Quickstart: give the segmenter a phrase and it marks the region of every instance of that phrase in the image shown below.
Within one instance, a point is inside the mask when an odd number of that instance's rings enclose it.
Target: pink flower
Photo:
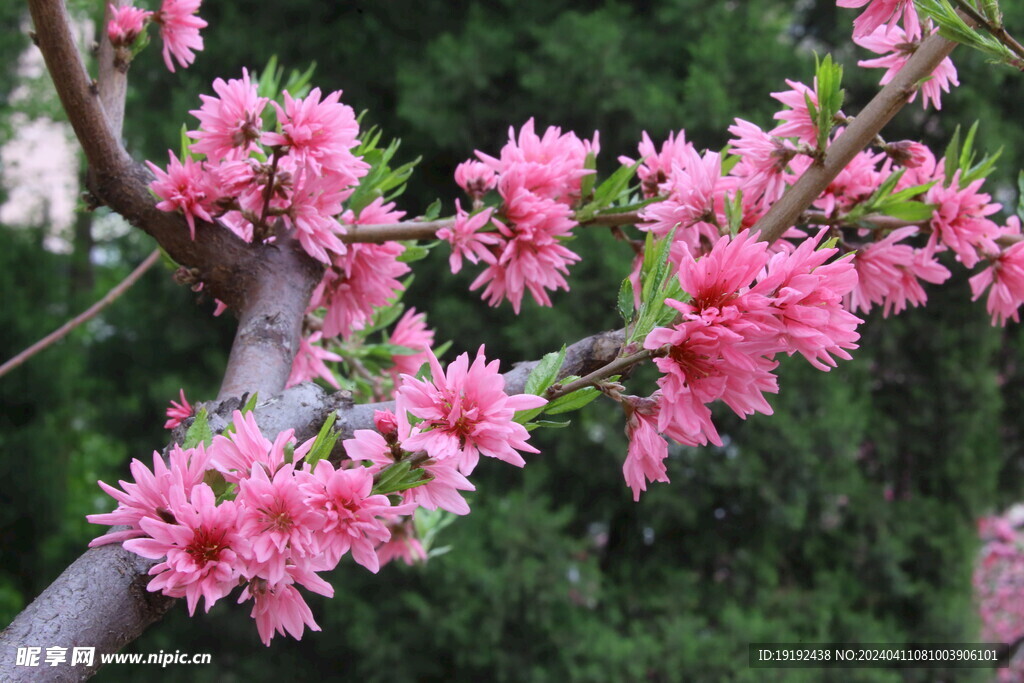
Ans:
[[[555,200],[538,195],[516,183],[522,180],[504,175],[499,183],[499,191],[505,199],[505,212],[509,225],[494,221],[505,243],[497,247],[500,256],[469,286],[472,291],[486,284],[483,296],[491,306],[498,306],[503,299],[509,299],[515,312],[519,312],[523,296],[527,289],[538,304],[546,306],[552,305],[546,290],[569,289],[564,275],[568,274],[568,265],[579,260],[579,256],[562,245],[560,237],[568,236],[576,223],[568,206]]]
[[[379,561],[374,550],[375,546],[390,539],[390,532],[380,516],[410,513],[412,506],[392,506],[386,495],[370,495],[373,485],[373,476],[367,468],[336,469],[328,460],[319,460],[312,472],[304,472],[302,485],[309,506],[325,515],[326,523],[318,535],[324,568],[333,568],[344,554],[351,550],[354,560],[375,574],[379,569]]]
[[[901,313],[907,305],[920,306],[926,302],[927,296],[919,280],[940,284],[950,277],[950,272],[936,260],[931,250],[919,250],[899,242],[919,232],[915,226],[895,229],[883,239],[869,243],[855,254],[854,263],[858,276],[858,284],[848,295],[849,308],[867,313],[876,304],[884,306],[883,317],[887,317],[891,312]]]
[[[870,34],[880,28],[884,30],[895,30],[899,28],[891,23],[896,20],[902,15],[906,30],[911,33],[919,32],[920,25],[912,0],[837,0],[837,6],[845,8],[859,8],[868,5],[867,9],[854,21],[854,38]]]
[[[286,384],[286,388],[320,377],[335,389],[341,389],[338,380],[326,365],[324,361],[339,362],[343,360],[341,356],[327,350],[317,344],[321,341],[322,332],[313,332],[309,337],[300,339],[299,349],[293,361],[291,372]]]
[[[693,145],[685,140],[685,131],[680,130],[678,135],[670,132],[668,138],[662,145],[660,153],[655,147],[648,134],[644,130],[638,149],[642,163],[637,169],[637,175],[640,179],[644,197],[649,198],[661,194],[661,185],[667,181],[672,172],[673,166],[685,167],[687,151],[693,151]],[[620,156],[618,161],[624,165],[632,165],[636,162],[628,157]]]
[[[785,190],[785,170],[798,152],[786,143],[771,136],[754,124],[737,118],[736,124],[729,127],[728,131],[736,137],[729,141],[733,153],[741,157],[740,163],[733,169],[732,174],[741,179],[741,187],[745,196],[756,197],[763,196],[769,201],[776,201]]]
[[[898,27],[881,26],[860,36],[855,35],[854,40],[857,44],[883,56],[875,59],[858,61],[858,65],[867,68],[883,68],[888,69],[880,81],[881,86],[889,83],[913,54],[922,41],[919,31],[906,32]],[[956,68],[948,56],[942,61],[929,78],[922,82],[920,89],[923,94],[923,107],[927,109],[929,102],[934,102],[936,111],[941,109],[941,93],[950,91],[950,87],[959,85]],[[917,92],[910,96],[910,102],[916,98]]]
[[[236,483],[251,476],[253,468],[260,466],[272,475],[285,464],[286,455],[285,450],[286,445],[295,445],[294,430],[290,429],[280,432],[272,443],[263,436],[252,412],[244,414],[236,410],[233,414],[233,421],[229,429],[222,434],[215,436],[209,450],[212,465],[221,473],[228,482]],[[312,439],[295,447],[292,458],[293,462],[300,460],[310,449],[313,443]]]
[[[137,459],[133,459],[130,466],[133,482],[118,481],[124,491],[119,491],[103,482],[98,482],[100,488],[118,502],[118,507],[111,513],[87,515],[89,523],[111,525],[128,525],[131,529],[111,532],[93,540],[89,545],[93,547],[146,535],[139,522],[144,518],[165,519],[171,504],[171,491],[177,490],[188,496],[194,487],[201,483],[207,470],[210,466],[209,455],[201,443],[192,449],[182,449],[176,443],[171,450],[168,464],[159,453],[154,451],[152,471]]]
[[[233,79],[226,82],[218,77],[212,84],[218,97],[201,94],[202,105],[200,109],[190,111],[199,121],[199,131],[188,131],[188,136],[197,141],[190,146],[194,152],[205,154],[212,162],[224,159],[239,160],[245,159],[253,149],[257,148],[256,143],[261,135],[263,124],[261,114],[269,98],[258,97],[256,84],[252,83],[247,70],[243,69],[242,80]]]
[[[857,273],[850,258],[844,258],[825,264],[839,251],[834,248],[817,248],[825,232],[824,228],[816,237],[804,240],[791,254],[779,253],[773,255],[766,268],[766,274],[751,291],[771,297],[771,311],[779,325],[778,349],[791,355],[799,351],[814,367],[826,371],[837,364],[832,356],[850,360],[848,349],[856,349],[859,335],[855,328],[863,321],[842,308],[842,299],[857,285]]]
[[[562,133],[560,128],[549,126],[542,137],[537,136],[534,130],[534,119],[530,118],[523,126],[517,139],[513,127],[509,131],[509,141],[501,150],[500,159],[496,159],[477,150],[476,155],[503,178],[516,178],[513,182],[540,196],[569,205],[575,204],[579,199],[581,177],[595,172],[585,168],[586,157],[592,152],[595,156],[600,149],[596,132],[593,142],[581,140],[572,132]]]
[[[313,631],[321,631],[315,621],[309,607],[288,576],[286,580],[272,586],[262,579],[253,579],[247,584],[238,600],[239,604],[252,597],[254,601],[251,617],[256,621],[258,632],[263,643],[268,646],[276,633],[284,634],[286,632],[294,638],[300,640],[307,626]],[[332,588],[327,597],[334,595]]]
[[[423,364],[428,361],[429,352],[434,342],[434,332],[427,327],[425,314],[416,312],[415,308],[410,308],[401,318],[388,338],[388,344],[404,347],[416,352],[409,354],[397,354],[392,356],[393,367],[388,370],[396,386],[399,382],[399,375],[404,374],[415,375]]]
[[[642,228],[650,230],[660,237],[666,236],[673,228],[677,228],[676,239],[686,241],[695,246],[699,243],[699,236],[703,235],[714,241],[718,236],[716,225],[724,222],[724,216],[720,216],[716,210],[716,199],[722,194],[721,157],[715,152],[706,152],[702,158],[691,146],[680,153],[678,163],[674,163],[669,178],[660,188],[669,195],[665,200],[648,206],[642,211],[641,216],[645,223]],[[696,227],[692,235],[685,234],[690,227]]]
[[[668,454],[668,444],[658,432],[658,410],[657,403],[649,399],[637,399],[622,403],[627,415],[626,433],[629,440],[627,457],[623,466],[623,474],[627,484],[633,490],[634,502],[639,501],[640,493],[646,490],[647,481],[669,482],[664,461]]]
[[[238,509],[234,501],[226,501],[217,506],[212,488],[202,483],[194,488],[187,502],[181,489],[172,490],[169,513],[170,523],[161,519],[143,518],[140,524],[149,537],[125,541],[124,548],[147,558],[165,560],[152,567],[149,573],[154,576],[147,587],[150,592],[160,591],[171,597],[185,597],[192,615],[200,597],[204,597],[207,612],[218,599],[226,596],[238,583],[241,565],[240,555],[248,552],[248,541],[239,533],[236,523]]]
[[[435,461],[454,457],[462,474],[469,475],[476,466],[480,455],[496,458],[520,467],[526,463],[516,451],[535,453],[539,452],[527,443],[528,433],[523,426],[513,421],[516,411],[537,408],[548,402],[539,396],[525,395],[508,396],[504,391],[504,378],[498,373],[498,360],[486,364],[482,345],[470,367],[468,354],[463,353],[444,370],[431,352],[429,359],[433,380],[419,380],[406,374],[396,396],[400,431],[405,434],[409,413],[421,420],[402,445],[408,451],[425,450]]]
[[[185,397],[183,389],[180,389],[179,394],[181,402],[170,401],[170,406],[166,412],[168,419],[163,427],[166,429],[173,429],[180,425],[183,420],[194,415],[194,410]]]
[[[771,135],[782,138],[794,137],[807,144],[817,146],[818,125],[811,117],[807,104],[808,98],[815,106],[819,105],[815,89],[799,82],[787,79],[786,83],[790,86],[791,90],[771,93],[771,96],[789,108],[774,114],[773,118],[784,122],[769,132]]]
[[[352,108],[339,102],[342,91],[336,91],[321,99],[321,90],[315,87],[305,99],[294,99],[285,91],[285,107],[273,103],[281,128],[281,133],[264,133],[262,142],[266,145],[288,147],[297,160],[311,164],[314,171],[319,172],[321,167],[329,169],[336,177],[335,183],[342,187],[352,186],[369,171],[369,165],[352,154],[351,149],[358,145],[359,126]]]
[[[474,160],[469,160],[459,164],[456,168],[454,176],[457,184],[471,197],[475,200],[480,199],[489,191],[495,188],[497,181],[497,175],[494,170],[482,162]]]
[[[494,263],[496,258],[488,247],[503,243],[502,237],[495,233],[481,232],[491,224],[493,209],[489,208],[470,216],[463,211],[457,199],[456,202],[456,217],[452,227],[439,229],[436,237],[448,241],[452,250],[449,261],[452,274],[461,271],[463,257],[475,264],[482,260],[486,263]]]
[[[196,15],[203,0],[163,0],[161,8],[152,19],[160,25],[160,34],[164,42],[163,55],[166,66],[173,74],[175,70],[172,57],[183,67],[187,68],[195,59],[194,51],[201,51],[204,46],[199,31],[207,26],[207,22]]]
[[[934,158],[927,146],[909,139],[890,143],[885,148],[886,154],[896,163],[908,169],[925,168],[929,163],[934,164]]]
[[[956,259],[971,269],[979,260],[978,251],[997,252],[998,248],[994,241],[999,235],[999,227],[986,217],[998,211],[1002,205],[990,202],[990,196],[979,192],[984,180],[979,179],[960,189],[960,171],[957,171],[948,187],[938,182],[927,191],[925,202],[936,205],[931,222],[932,234],[929,245],[940,243],[952,249],[956,254]]]
[[[331,175],[317,175],[306,169],[295,179],[291,206],[284,215],[286,223],[295,229],[297,237],[302,247],[309,255],[325,264],[331,264],[331,257],[328,252],[339,255],[344,255],[347,249],[338,236],[344,232],[344,228],[333,217],[342,212],[342,203],[349,193],[335,182]]]
[[[411,518],[396,518],[395,522],[389,524],[388,527],[391,532],[391,539],[377,548],[376,551],[382,567],[393,559],[400,558],[405,564],[410,566],[427,561],[427,554],[421,542],[415,535],[415,530],[411,522]]]
[[[294,474],[292,465],[283,465],[270,479],[263,468],[253,468],[251,476],[241,481],[236,501],[239,507],[238,522],[239,532],[250,541],[253,558],[258,565],[257,574],[273,585],[285,580],[287,563],[319,555],[319,549],[314,539],[314,533],[322,529],[326,520],[324,514],[306,504],[305,497]]]
[[[1024,301],[1024,242],[1017,242],[993,258],[990,266],[970,279],[973,300],[977,300],[990,287],[987,303],[987,311],[992,317],[992,325],[1005,326],[1009,318],[1019,323],[1019,307]],[[1019,219],[1015,216],[1010,218],[1011,233],[1019,234]]]
[[[189,226],[191,238],[195,239],[195,218],[210,222],[214,219],[211,214],[215,207],[219,194],[213,181],[206,172],[201,163],[194,162],[191,158],[186,158],[183,165],[173,152],[168,150],[170,163],[166,172],[150,162],[145,162],[157,178],[148,186],[162,200],[155,206],[159,209],[168,212],[179,210],[183,212]]]
[[[107,26],[108,37],[114,47],[119,48],[131,46],[135,41],[139,34],[144,30],[146,21],[152,16],[152,12],[131,6],[117,7],[113,5],[108,5],[111,18]]]

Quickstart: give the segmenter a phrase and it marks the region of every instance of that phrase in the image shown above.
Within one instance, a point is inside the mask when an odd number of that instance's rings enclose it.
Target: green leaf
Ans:
[[[936,205],[921,202],[911,201],[905,202],[883,206],[879,210],[884,214],[902,220],[910,222],[917,222],[929,220],[932,216]]]
[[[597,178],[596,169],[596,154],[592,151],[585,156],[584,169],[596,171],[581,177],[581,185],[580,196],[585,202],[593,190]]]
[[[617,306],[619,312],[626,324],[631,322],[635,311],[634,304],[635,306],[633,287],[629,277],[625,277],[622,281],[618,295]]]
[[[1017,213],[1018,217],[1024,218],[1024,169],[1018,173],[1018,196]]]
[[[377,476],[374,487],[371,492],[372,495],[386,495],[418,487],[431,482],[434,479],[421,469],[410,469],[410,464],[407,459],[396,463],[381,471]]]
[[[305,462],[311,466],[315,465],[318,461],[329,457],[339,437],[339,433],[332,430],[338,414],[331,412],[321,428],[311,449],[305,458]]]
[[[250,397],[240,411],[243,415],[253,411],[257,405],[258,399],[258,392],[253,392]]]
[[[207,411],[204,406],[199,411],[187,431],[182,448],[187,449],[194,448],[201,443],[205,446],[209,446],[213,438],[213,434],[209,424]]]
[[[395,260],[405,263],[412,263],[424,259],[429,254],[430,246],[423,246],[413,243],[406,243],[406,249]],[[438,244],[435,240],[434,244]]]
[[[558,352],[552,352],[545,355],[537,364],[527,379],[525,386],[524,393],[542,395],[556,380],[565,359],[566,348],[564,344]]]
[[[957,164],[960,154],[960,127],[958,124],[945,151],[944,178],[944,186],[949,187],[957,170]]]
[[[529,422],[524,425],[528,431],[533,431],[538,428],[554,428],[558,429],[567,427],[571,424],[571,420],[561,421],[557,421],[541,420],[539,421]]]
[[[423,218],[426,221],[432,221],[437,219],[440,215],[442,208],[442,203],[440,199],[437,199],[429,205],[424,213]]]
[[[584,387],[568,394],[562,396],[550,402],[545,408],[544,413],[548,415],[555,415],[569,412],[577,410],[587,405],[597,398],[601,392],[594,387]],[[572,379],[566,378],[566,383]]]

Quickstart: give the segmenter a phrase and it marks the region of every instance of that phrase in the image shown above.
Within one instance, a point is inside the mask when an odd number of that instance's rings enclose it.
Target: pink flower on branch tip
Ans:
[[[194,488],[187,500],[180,489],[172,489],[168,517],[174,520],[172,524],[162,519],[143,518],[140,523],[149,538],[139,538],[125,541],[124,548],[149,559],[164,559],[149,570],[154,577],[146,587],[152,592],[160,591],[171,597],[185,597],[192,615],[201,597],[205,598],[206,611],[237,586],[242,567],[241,555],[248,553],[249,542],[239,531],[237,524],[238,510],[235,501],[226,501],[216,505],[214,493],[208,485],[201,483]]]
[[[493,209],[489,208],[469,216],[461,207],[460,203],[456,199],[456,217],[451,227],[438,230],[437,238],[449,241],[452,252],[449,259],[449,264],[453,275],[461,270],[463,257],[475,264],[482,260],[486,263],[494,263],[496,258],[490,249],[504,241],[501,235],[491,232],[483,232],[492,222]]]
[[[167,461],[157,452],[153,452],[153,469],[148,469],[139,459],[133,459],[130,465],[132,482],[120,481],[121,491],[103,482],[98,482],[101,489],[117,501],[118,505],[114,512],[88,515],[87,520],[91,523],[114,526],[127,525],[131,529],[111,532],[93,540],[89,545],[93,547],[146,535],[140,524],[141,519],[166,519],[169,513],[172,490],[180,490],[187,497],[194,487],[201,483],[210,464],[209,454],[201,443],[192,449],[183,449],[176,444],[172,447]]]
[[[526,463],[517,451],[532,453],[539,452],[527,443],[528,431],[513,419],[517,411],[540,407],[548,402],[541,397],[527,394],[509,396],[504,391],[504,379],[498,371],[498,360],[487,363],[481,346],[471,366],[468,353],[463,353],[444,370],[432,352],[429,357],[432,374],[432,380],[419,380],[406,374],[396,396],[396,410],[401,432],[410,434],[401,444],[408,451],[424,450],[434,460],[454,459],[460,472],[468,476],[477,465],[480,455],[496,458],[520,467]],[[409,421],[409,414],[420,420],[414,426]]]
[[[148,11],[131,6],[117,7],[111,4],[108,8],[111,18],[107,26],[107,37],[115,48],[129,47],[133,44],[139,35],[144,29],[147,22],[153,13]]]
[[[773,114],[773,118],[784,122],[769,132],[771,135],[782,138],[794,137],[809,145],[816,146],[818,133],[817,123],[812,119],[808,105],[808,100],[815,106],[819,105],[815,89],[800,82],[787,79],[786,83],[790,86],[790,90],[771,93],[772,97],[789,108]]]
[[[272,586],[262,579],[253,579],[247,584],[238,600],[239,604],[251,598],[255,601],[250,616],[256,621],[258,632],[264,645],[269,646],[274,634],[287,634],[300,641],[306,627],[313,631],[321,630],[315,621],[308,605],[290,580],[281,582]]]
[[[179,389],[180,403],[171,400],[166,412],[168,419],[163,427],[166,429],[173,429],[179,426],[182,421],[190,417],[194,414],[194,410],[187,400],[184,393],[183,389]]]
[[[456,183],[474,200],[480,199],[489,191],[495,188],[497,183],[497,175],[494,169],[480,161],[468,160],[457,165],[454,176]]]
[[[885,85],[891,81],[907,62],[921,43],[920,32],[905,32],[902,28],[881,26],[865,34],[854,37],[854,41],[861,46],[883,56],[875,59],[858,61],[858,65],[865,68],[886,68],[879,84]],[[922,105],[926,110],[930,102],[934,103],[935,109],[941,110],[941,92],[949,93],[951,86],[959,86],[957,71],[951,59],[947,56],[936,68],[929,78],[923,80],[919,88],[923,95]],[[911,96],[909,101],[913,101],[917,95],[916,90]]]
[[[639,501],[641,492],[646,491],[648,481],[669,482],[664,461],[668,454],[668,444],[658,431],[658,406],[656,400],[637,398],[622,403],[627,415],[626,432],[629,443],[627,457],[623,466],[623,475],[627,484],[632,490],[635,501]]]
[[[211,212],[215,211],[215,205],[219,195],[216,185],[201,163],[186,157],[184,165],[179,161],[173,151],[168,150],[170,162],[166,172],[151,162],[145,162],[157,178],[149,184],[150,189],[162,200],[156,204],[158,209],[168,212],[181,210],[184,214],[190,230],[191,239],[195,239],[195,218],[209,222],[213,220]]]
[[[950,277],[950,272],[934,258],[934,249],[917,249],[901,242],[919,231],[915,226],[895,229],[881,240],[871,242],[854,254],[854,264],[858,277],[858,284],[847,296],[848,307],[852,310],[868,313],[874,305],[883,305],[883,317],[903,311],[908,305],[919,306],[927,302],[927,296],[920,280],[939,285]]]
[[[199,130],[188,132],[188,136],[197,141],[190,146],[194,152],[204,154],[212,161],[246,159],[251,151],[257,148],[256,144],[262,133],[263,122],[261,114],[269,99],[258,96],[256,84],[251,82],[248,71],[243,69],[242,79],[232,79],[226,82],[218,77],[212,84],[217,97],[201,94],[202,106],[189,112],[199,119]]]
[[[878,30],[891,30],[899,28],[892,22],[898,21],[902,18],[907,32],[913,34],[919,33],[920,23],[912,0],[837,0],[837,6],[844,8],[859,8],[867,6],[865,10],[854,21],[854,38],[870,34]]]
[[[204,46],[199,31],[207,26],[207,22],[196,15],[199,10],[202,0],[163,0],[161,8],[153,17],[153,21],[159,24],[161,37],[164,42],[163,55],[166,66],[173,74],[175,70],[172,58],[177,61],[182,67],[187,68],[195,59],[194,51],[202,51]]]
[[[314,88],[306,98],[294,99],[288,92],[284,92],[285,104],[283,108],[274,101],[281,133],[268,132],[263,135],[262,141],[264,145],[288,147],[289,151],[298,161],[310,164],[315,173],[326,167],[337,178],[336,182],[343,187],[353,186],[369,171],[369,165],[360,158],[352,154],[351,149],[358,145],[359,126],[352,108],[339,102],[342,91],[336,91],[322,98],[320,88]]]
[[[1024,300],[1024,242],[1017,242],[991,258],[991,265],[970,279],[973,300],[977,300],[988,288],[987,311],[992,317],[992,325],[1005,326],[1009,319],[1019,323],[1019,309]],[[1014,215],[1010,220],[1006,234],[1020,235],[1020,220]]]
[[[927,192],[925,201],[936,206],[931,220],[932,233],[929,245],[941,244],[953,250],[957,259],[969,269],[980,261],[979,251],[997,253],[999,249],[994,240],[1000,235],[999,227],[986,217],[1000,210],[1001,204],[991,202],[990,195],[979,192],[984,180],[978,179],[961,188],[961,172],[957,171],[947,188],[942,182],[934,184]]]
[[[681,130],[676,134],[671,132],[659,151],[644,130],[638,148],[641,163],[637,169],[637,176],[641,181],[643,196],[648,198],[661,194],[661,185],[668,180],[672,172],[673,166],[685,167],[686,154],[693,149],[693,145],[685,140],[685,131]],[[632,166],[636,162],[628,157],[620,156],[618,161],[624,165]]]

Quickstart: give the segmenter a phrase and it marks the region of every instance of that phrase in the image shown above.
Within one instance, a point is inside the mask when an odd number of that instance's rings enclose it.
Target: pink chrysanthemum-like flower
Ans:
[[[253,559],[258,566],[257,574],[273,585],[283,581],[286,575],[286,564],[317,555],[319,551],[313,534],[323,528],[326,520],[324,514],[306,504],[305,497],[294,474],[292,465],[284,465],[270,479],[263,468],[253,468],[251,476],[241,481],[236,501],[239,507],[238,530],[250,541]]]
[[[307,168],[295,179],[291,205],[284,215],[286,223],[293,228],[302,247],[309,255],[325,264],[330,264],[332,259],[330,253],[343,256],[348,249],[338,236],[346,231],[333,216],[341,213],[342,203],[349,193],[334,182],[332,175],[315,175]]]
[[[931,222],[932,232],[930,244],[941,243],[954,251],[957,259],[970,269],[979,261],[979,250],[986,252],[995,252],[999,250],[994,241],[999,235],[999,227],[986,217],[1001,209],[1001,204],[990,202],[990,195],[979,192],[984,180],[979,178],[962,189],[960,185],[960,171],[957,171],[948,188],[942,183],[937,183],[928,190],[925,201],[936,206]]]
[[[111,18],[107,26],[107,36],[115,48],[127,47],[132,45],[140,33],[144,30],[146,21],[152,16],[152,12],[131,6],[117,7],[109,4],[109,10]]]
[[[636,399],[623,403],[627,416],[626,432],[629,442],[627,457],[623,466],[623,475],[627,484],[632,490],[635,501],[639,501],[641,492],[646,491],[648,481],[669,482],[664,461],[668,454],[668,444],[658,432],[658,407],[656,401],[649,399]]]
[[[199,10],[202,0],[163,0],[161,8],[153,17],[154,21],[159,24],[161,37],[164,42],[163,55],[166,66],[173,74],[175,70],[172,58],[186,69],[195,59],[194,51],[201,51],[204,47],[200,29],[207,27],[207,22],[196,15]]]
[[[190,229],[191,239],[195,239],[195,218],[209,222],[213,220],[211,213],[219,196],[216,186],[201,164],[187,157],[183,165],[172,151],[168,150],[170,162],[166,172],[151,162],[145,162],[157,178],[148,186],[162,200],[156,205],[158,209],[168,212],[179,210],[183,212]]]
[[[637,176],[641,181],[641,186],[644,197],[649,198],[661,194],[661,187],[669,178],[672,172],[673,166],[685,167],[687,151],[693,151],[693,145],[685,140],[685,131],[681,130],[676,134],[670,132],[668,138],[663,144],[659,153],[645,130],[642,134],[642,139],[638,146],[641,163],[637,170]],[[628,157],[620,156],[618,161],[624,165],[632,165],[637,162]]]
[[[171,490],[181,490],[187,497],[194,487],[203,481],[205,473],[210,466],[209,455],[201,443],[190,449],[182,449],[176,443],[171,450],[168,463],[158,452],[153,452],[153,470],[148,469],[139,459],[133,459],[130,466],[133,482],[119,481],[122,492],[100,481],[99,487],[118,502],[118,507],[110,513],[88,515],[87,520],[91,523],[114,526],[127,525],[131,529],[111,532],[93,540],[89,545],[93,547],[146,535],[139,522],[144,518],[165,519],[171,504]]]
[[[740,163],[733,169],[732,174],[741,179],[741,187],[745,196],[753,198],[763,196],[768,201],[776,201],[785,190],[785,170],[798,152],[784,142],[772,137],[754,124],[737,118],[735,125],[729,127],[728,131],[736,137],[728,141],[733,153],[741,158]]]
[[[233,412],[232,432],[215,436],[209,450],[212,466],[218,470],[228,482],[235,483],[248,478],[255,467],[261,467],[272,475],[286,463],[285,445],[295,443],[294,430],[290,429],[280,432],[272,443],[263,436],[252,412],[244,414],[237,410]],[[311,439],[295,447],[292,460],[297,463],[311,448],[314,440]]]
[[[382,566],[397,558],[401,558],[404,563],[409,566],[427,561],[427,554],[421,542],[415,535],[415,531],[411,522],[411,518],[396,518],[396,522],[390,523],[388,527],[391,533],[391,539],[376,549],[377,555]]]
[[[180,425],[182,421],[190,417],[194,414],[194,410],[187,400],[184,393],[183,389],[179,389],[180,403],[170,400],[170,407],[166,409],[166,414],[169,419],[165,422],[164,429],[173,429]]]
[[[847,299],[849,308],[855,311],[869,312],[873,305],[883,305],[883,317],[903,311],[908,305],[919,306],[926,302],[927,296],[920,282],[922,280],[935,284],[940,284],[950,277],[950,272],[935,259],[932,250],[919,250],[901,242],[919,231],[915,226],[896,229],[881,240],[870,243],[855,254],[854,263],[858,276],[858,284],[849,294]]]
[[[593,141],[580,140],[573,132],[562,133],[559,127],[548,127],[542,137],[535,133],[534,119],[530,118],[522,127],[517,138],[513,127],[509,131],[509,142],[503,147],[498,160],[477,150],[476,155],[503,178],[516,178],[513,182],[540,196],[570,205],[579,200],[581,177],[595,172],[584,167],[589,153],[597,154],[600,149],[596,132]]]
[[[369,164],[352,154],[351,149],[358,145],[359,126],[352,108],[339,102],[342,91],[335,91],[321,99],[321,90],[315,87],[305,99],[294,99],[286,91],[284,108],[273,102],[281,128],[281,133],[264,133],[262,142],[271,146],[288,146],[291,154],[301,162],[310,163],[315,171],[325,168],[337,176],[336,183],[343,187],[355,185],[369,170]]]
[[[373,487],[373,474],[365,468],[336,469],[328,460],[319,460],[312,472],[304,472],[302,485],[309,506],[325,514],[326,524],[318,533],[324,568],[333,568],[344,554],[350,550],[355,561],[375,573],[379,570],[379,561],[374,550],[375,546],[390,539],[390,532],[381,516],[410,513],[415,506],[392,506],[386,495],[370,495]]]
[[[300,641],[306,627],[313,631],[321,631],[315,621],[309,607],[293,584],[290,576],[286,580],[272,586],[262,579],[253,579],[246,586],[238,600],[239,604],[252,597],[254,601],[251,617],[256,621],[258,632],[263,643],[268,646],[276,633],[287,634]],[[323,592],[328,597],[333,596],[333,588],[324,582],[329,592]]]
[[[482,231],[491,224],[493,209],[489,208],[472,215],[467,215],[463,210],[458,200],[456,200],[456,217],[452,227],[438,230],[437,238],[449,241],[452,252],[449,259],[450,270],[454,274],[461,270],[463,257],[475,264],[482,260],[486,263],[494,263],[496,259],[490,248],[503,242],[502,237],[498,234]]]
[[[472,364],[467,353],[463,353],[444,370],[431,352],[429,358],[433,380],[419,380],[406,374],[396,396],[400,431],[406,432],[409,413],[420,420],[411,435],[403,440],[403,448],[410,451],[423,450],[436,461],[454,457],[462,474],[469,475],[476,466],[480,455],[496,458],[520,467],[526,463],[517,451],[532,453],[539,452],[527,443],[528,433],[523,426],[513,421],[516,411],[532,409],[545,405],[547,401],[541,397],[527,394],[509,396],[504,391],[504,379],[498,371],[498,360],[487,363],[481,346]]]
[[[434,342],[434,331],[427,326],[425,313],[416,313],[415,308],[409,308],[398,322],[388,338],[388,344],[405,347],[416,352],[409,354],[397,354],[392,356],[393,367],[388,370],[397,387],[399,381],[399,375],[404,374],[415,375],[423,364],[428,361],[429,352]]]
[[[853,39],[856,43],[865,48],[883,56],[875,59],[858,61],[858,65],[865,68],[885,68],[886,72],[880,81],[881,86],[889,83],[912,56],[922,41],[919,33],[907,33],[899,27],[891,28],[881,26],[866,34]],[[959,85],[956,69],[951,59],[947,56],[929,77],[921,83],[920,90],[923,94],[923,107],[927,109],[929,103],[934,103],[936,111],[941,109],[941,93],[950,91],[950,87]],[[916,98],[917,92],[910,96],[910,102]]]
[[[826,263],[839,251],[834,248],[817,248],[826,230],[822,230],[816,237],[807,239],[789,254],[779,253],[773,255],[766,268],[766,274],[751,291],[771,298],[770,312],[776,317],[779,328],[778,349],[791,355],[799,351],[815,368],[826,371],[837,364],[833,356],[849,360],[851,357],[847,350],[857,348],[858,333],[856,329],[861,320],[842,307],[842,299],[857,285],[857,273],[849,257]]]
[[[990,287],[987,302],[987,311],[992,317],[992,325],[1005,326],[1008,319],[1019,322],[1019,309],[1024,300],[1024,242],[1017,242],[994,257],[990,266],[971,278],[972,300],[976,300]],[[1014,215],[1009,222],[1007,234],[1020,235],[1020,220]]]
[[[773,114],[773,118],[783,122],[769,133],[774,136],[784,138],[794,137],[809,145],[816,145],[817,141],[818,129],[816,122],[812,119],[808,108],[807,99],[816,106],[818,105],[817,95],[815,89],[800,82],[787,79],[786,83],[790,86],[790,90],[771,93],[772,97],[789,108]]]
[[[318,345],[322,338],[322,332],[313,332],[309,337],[301,338],[299,349],[293,361],[292,368],[286,384],[286,388],[320,377],[330,385],[336,389],[340,388],[338,380],[326,365],[324,361],[338,362],[343,361],[342,357]]]
[[[242,80],[232,79],[226,82],[218,77],[212,84],[217,97],[201,94],[202,106],[189,112],[199,119],[199,131],[188,131],[188,136],[197,141],[190,146],[194,152],[204,154],[212,161],[245,159],[252,150],[256,148],[262,132],[263,123],[261,114],[269,99],[258,96],[256,84],[251,82],[248,71],[243,69]]]
[[[125,549],[147,558],[165,560],[152,567],[149,573],[154,576],[147,587],[150,592],[161,591],[169,597],[186,597],[190,614],[194,613],[200,597],[205,598],[206,612],[217,601],[237,586],[242,564],[239,556],[248,552],[249,543],[237,528],[237,507],[235,501],[226,501],[217,505],[211,488],[202,482],[193,489],[187,502],[181,489],[172,489],[168,516],[173,522],[146,517],[139,522],[149,537],[124,541]]]
[[[640,227],[651,231],[660,237],[666,236],[673,228],[677,229],[676,238],[696,246],[699,242],[699,236],[703,235],[713,240],[717,239],[718,231],[714,224],[721,224],[725,219],[716,212],[716,199],[722,195],[721,157],[715,152],[706,152],[702,158],[691,146],[680,153],[678,163],[674,163],[669,178],[660,188],[669,195],[666,199],[644,208],[640,217],[646,222]],[[694,231],[687,230],[696,227]]]
[[[912,0],[837,0],[837,6],[845,8],[859,8],[869,5],[854,22],[854,36],[858,37],[874,33],[876,29],[891,30],[898,28],[893,22],[903,19],[905,30],[910,33],[917,33],[920,29],[920,23]]]

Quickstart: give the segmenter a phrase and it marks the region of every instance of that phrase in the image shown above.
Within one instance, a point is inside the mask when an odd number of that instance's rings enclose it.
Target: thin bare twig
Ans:
[[[110,305],[138,281],[160,258],[160,252],[158,248],[150,254],[125,278],[98,301],[85,311],[69,321],[53,332],[30,346],[0,366],[0,378],[21,365],[38,353],[59,341],[75,329],[94,317]]]

